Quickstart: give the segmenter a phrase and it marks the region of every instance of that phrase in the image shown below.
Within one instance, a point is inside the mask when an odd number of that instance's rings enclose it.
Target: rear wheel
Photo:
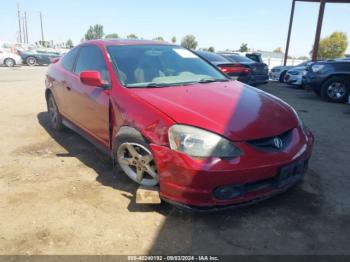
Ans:
[[[340,103],[344,103],[348,100],[350,89],[350,80],[344,77],[332,77],[324,82],[322,85],[321,91],[321,95],[324,100],[331,102]]]
[[[14,60],[15,59],[10,58],[6,58],[8,59],[5,59],[4,64],[8,67],[14,67],[16,64]]]
[[[31,66],[35,66],[37,63],[37,61],[35,57],[28,57],[26,60],[27,65]]]
[[[150,151],[149,146],[146,140],[135,130],[127,128],[120,133],[116,141],[115,148],[115,157],[119,165],[124,172],[130,179],[139,184],[145,186],[156,186],[159,182],[159,178],[156,167],[152,152]]]
[[[53,129],[57,131],[60,131],[64,129],[63,123],[62,122],[62,118],[61,114],[60,114],[55,100],[52,94],[49,94],[47,100],[48,111],[50,119],[51,124]]]

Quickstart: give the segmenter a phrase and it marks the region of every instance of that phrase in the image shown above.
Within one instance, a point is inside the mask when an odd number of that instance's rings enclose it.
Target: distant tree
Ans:
[[[278,53],[282,54],[283,52],[281,47],[278,47],[273,50],[274,53]]]
[[[49,46],[50,48],[50,42],[48,41],[41,41],[40,39],[39,44],[40,46],[48,48]]]
[[[299,60],[308,60],[311,58],[307,56],[301,56],[296,58]]]
[[[215,52],[215,48],[212,46],[208,48],[208,51],[211,52]]]
[[[215,48],[212,46],[208,48],[202,48],[203,51],[211,52],[215,52]]]
[[[74,46],[74,45],[71,39],[70,39],[68,40],[67,40],[66,44],[65,44],[67,48],[73,48]]]
[[[97,24],[95,25],[90,27],[85,35],[85,40],[102,39],[104,35],[103,26],[99,24]]]
[[[334,32],[329,36],[322,39],[321,40],[319,46],[318,55],[318,59],[332,59],[339,58],[344,56],[348,46],[348,39],[346,34],[342,32]],[[309,53],[312,54],[312,51]]]
[[[198,41],[197,43],[195,36],[191,35],[187,35],[182,39],[181,43],[181,47],[182,46],[189,49],[196,49],[198,45]]]
[[[177,41],[177,40],[175,36],[174,35],[171,39],[171,41],[174,45]]]
[[[165,42],[163,41],[165,41],[163,37],[161,36],[157,36],[159,37],[156,37],[152,40],[157,41]]]
[[[239,52],[248,52],[249,51],[248,44],[246,43],[242,43],[239,49]]]
[[[110,33],[112,34],[107,34],[105,37],[105,39],[118,39],[119,37],[120,36],[116,33]]]
[[[127,39],[138,39],[138,36],[134,34],[129,34],[128,36],[127,34]]]

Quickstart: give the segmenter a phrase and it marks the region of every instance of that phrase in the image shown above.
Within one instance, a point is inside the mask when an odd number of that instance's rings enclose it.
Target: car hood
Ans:
[[[306,69],[308,67],[304,66],[299,66],[301,67],[294,67],[291,69],[289,70],[293,71],[291,70],[296,71],[302,71]]]
[[[283,133],[298,126],[298,122],[292,108],[283,101],[264,92],[236,81],[229,81],[231,82],[217,83],[198,84],[187,86],[180,86],[176,87],[131,89],[131,91],[137,96],[155,107],[170,117],[177,123],[199,127],[222,135],[234,141],[244,141],[275,136]]]

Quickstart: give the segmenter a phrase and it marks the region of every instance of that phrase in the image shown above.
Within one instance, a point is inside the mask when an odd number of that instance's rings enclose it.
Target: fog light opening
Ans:
[[[223,186],[221,187],[217,187],[219,188],[215,189],[214,194],[215,197],[220,200],[230,200],[237,197],[241,196],[243,194],[243,190],[241,186]]]

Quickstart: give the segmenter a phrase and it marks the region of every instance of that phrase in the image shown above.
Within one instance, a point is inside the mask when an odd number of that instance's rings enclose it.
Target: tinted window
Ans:
[[[230,61],[238,63],[253,63],[254,61],[246,57],[238,55],[232,54],[226,54],[223,56],[227,57]]]
[[[75,73],[79,75],[83,71],[96,71],[100,72],[102,80],[108,82],[110,81],[108,70],[104,59],[101,50],[96,46],[85,46],[80,49],[80,50],[78,58],[75,69]]]
[[[246,57],[256,62],[262,62],[261,56],[259,55],[250,54],[246,54]]]
[[[78,48],[76,48],[70,51],[62,58],[61,63],[64,68],[69,71],[72,71],[73,69],[74,64],[78,50]]]
[[[214,53],[208,52],[198,51],[197,54],[198,54],[206,59],[211,62],[230,62],[227,59],[220,55]]]
[[[218,70],[192,52],[180,47],[167,45],[127,45],[123,46],[111,46],[107,48],[114,64],[117,69],[119,78],[124,85],[128,87],[147,87],[150,83],[162,86],[173,85],[180,85],[186,83],[195,83],[204,79],[221,80],[226,80],[226,77]]]

